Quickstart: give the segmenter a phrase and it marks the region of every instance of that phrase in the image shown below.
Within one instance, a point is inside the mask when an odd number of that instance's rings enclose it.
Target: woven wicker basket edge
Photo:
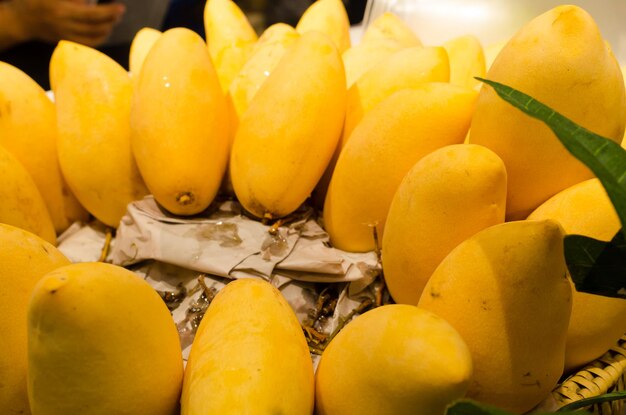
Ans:
[[[553,390],[552,397],[559,408],[576,401],[586,398],[598,396],[609,392],[622,391],[626,389],[626,333],[617,343],[617,344],[602,356],[567,378]],[[625,415],[626,404],[621,400],[608,403],[598,404],[585,409],[595,415]]]

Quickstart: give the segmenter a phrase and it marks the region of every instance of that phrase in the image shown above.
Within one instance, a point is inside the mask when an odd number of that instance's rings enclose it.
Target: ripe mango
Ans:
[[[386,283],[395,302],[414,305],[418,302],[424,287],[435,269],[448,253],[460,243],[482,229],[504,222],[506,191],[506,172],[502,160],[490,150],[482,146],[467,144],[458,144],[440,148],[425,156],[414,165],[404,178],[393,198],[385,224],[385,230],[382,244],[383,268]]]
[[[456,330],[441,318],[432,313],[414,306],[394,304],[382,306],[360,315],[340,331],[323,352],[316,374],[316,410],[319,415],[369,414],[376,415],[443,415],[447,405],[463,396],[469,383],[472,371],[471,355],[467,346]]]
[[[301,34],[311,31],[317,31],[326,34],[332,39],[340,54],[349,48],[351,44],[350,33],[350,22],[344,4],[341,0],[316,0],[307,8],[300,18],[296,26],[296,31]]]
[[[345,74],[340,55],[329,37],[319,32],[307,32],[298,39],[285,54],[273,72],[261,87],[240,121],[233,145],[230,162],[230,172],[235,193],[245,209],[258,217],[275,218],[284,216],[296,210],[310,194],[323,173],[337,145],[341,131],[345,110]]]
[[[136,33],[131,43],[129,57],[129,70],[134,80],[138,79],[145,58],[156,41],[158,40],[162,33],[161,31],[148,27],[144,27]]]
[[[26,74],[14,66],[0,62],[0,132],[0,144],[15,156],[29,173],[42,196],[57,233],[64,231],[76,218],[68,217],[66,209],[66,198],[74,198],[64,181],[59,165],[57,153],[57,128],[56,109],[41,87]]]
[[[345,51],[342,56],[346,73],[346,83],[348,89],[364,74],[370,69],[379,63],[385,61],[394,53],[403,48],[400,42],[390,39],[381,39],[377,41],[372,41],[353,46]]]
[[[465,35],[449,40],[442,45],[447,51],[450,62],[450,83],[470,88],[474,88],[479,85],[479,81],[473,78],[478,77],[484,78],[486,70],[485,55],[480,41],[474,35]]]
[[[33,233],[51,244],[56,244],[56,236],[53,223],[44,201],[35,183],[27,171],[15,157],[0,145],[0,181],[2,185],[0,189],[0,223],[8,224]]]
[[[322,177],[317,184],[312,196],[313,204],[319,208],[323,206],[330,180],[340,153],[355,126],[360,122],[364,114],[394,92],[430,81],[448,81],[449,73],[449,67],[445,53],[442,48],[426,48],[416,47],[408,49],[404,48],[401,43],[393,39],[381,38],[362,43],[356,47],[348,49],[342,56],[345,65],[347,86],[349,87],[347,95],[346,116],[340,141]]]
[[[485,52],[486,69],[489,70],[496,58],[500,52],[508,42],[508,39],[504,40],[501,40],[486,47],[484,52]]]
[[[155,290],[144,280],[125,268],[103,263],[82,263],[64,266],[46,274],[35,287],[28,308],[28,393],[32,413],[38,415],[112,415],[173,415],[177,413],[183,374],[182,354],[177,330],[167,307]]]
[[[266,414],[303,415],[312,414],[314,401],[314,379],[312,363],[306,341],[299,323],[293,311],[280,292],[267,282],[256,279],[242,279],[231,282],[216,295],[208,309],[197,331],[186,368],[181,402],[183,415],[235,414],[262,415]]]
[[[622,75],[625,83],[626,85],[626,65],[622,65],[620,69],[621,69]],[[626,148],[626,132],[625,130],[624,136],[621,142],[622,147],[625,148]]]
[[[108,226],[117,227],[130,202],[140,199],[148,193],[133,158],[130,143],[130,108],[132,87],[130,78],[125,70],[108,56],[92,48],[69,41],[61,41],[55,49],[50,62],[50,69],[55,79],[55,97],[57,110],[59,134],[57,143],[60,166],[67,183],[82,205],[98,219]]]
[[[0,389],[0,407],[3,413],[30,415],[27,392],[27,338],[26,319],[29,298],[36,283],[47,273],[58,267],[70,264],[69,260],[53,246],[30,232],[0,223],[0,283],[2,287],[0,291],[0,331],[3,337],[0,358],[0,377],[2,385]]]
[[[578,292],[572,282],[573,298],[572,313],[568,329],[565,358],[565,370],[570,371],[599,357],[615,344],[626,331],[626,301],[618,299]],[[590,179],[563,190],[538,207],[528,218],[532,220],[551,219],[558,221],[566,233],[583,235],[606,241],[611,240],[621,227],[619,219],[612,204],[600,182],[596,179]]]
[[[449,82],[450,68],[447,52],[443,47],[432,47],[426,48],[414,47],[400,50],[392,54],[389,58],[373,67],[359,78],[348,91],[345,123],[343,132],[342,147],[348,139],[353,130],[367,113],[384,99],[393,93],[402,89],[411,88],[426,82]]]
[[[418,305],[442,317],[458,330],[470,349],[474,365],[474,372],[467,394],[468,398],[517,413],[527,412],[544,399],[556,385],[563,371],[566,334],[571,310],[571,289],[567,278],[563,250],[563,232],[556,221],[517,221],[496,225],[479,232],[456,247],[439,265],[427,283]]]
[[[401,19],[395,14],[391,12],[384,12],[369,24],[362,37],[361,42],[362,44],[383,39],[391,39],[397,41],[405,47],[411,47],[422,46],[421,41],[411,28]]]
[[[140,171],[151,193],[164,208],[177,215],[193,215],[207,208],[216,195],[225,172],[229,146],[226,101],[204,42],[200,36],[187,28],[174,28],[163,33],[145,60],[134,94],[131,112],[132,148]]]
[[[462,143],[469,127],[477,92],[445,83],[426,83],[417,87],[397,92],[366,114],[341,152],[329,186],[324,205],[324,223],[333,245],[342,250],[357,252],[374,250],[373,226],[377,229],[379,240],[382,240],[384,225],[392,198],[405,175],[418,160],[440,147]]]
[[[502,49],[487,74],[488,79],[504,83],[532,96],[586,128],[618,142],[622,139],[626,122],[626,98],[623,79],[617,61],[603,39],[592,17],[579,7],[567,5],[557,7],[537,17],[524,26]],[[516,109],[498,97],[491,87],[482,87],[471,127],[469,142],[489,147],[502,158],[507,169],[509,184],[507,203],[507,219],[525,218],[544,201],[565,188],[592,177],[591,171],[569,153],[547,126]]]
[[[267,28],[259,38],[253,49],[251,56],[237,75],[233,80],[230,86],[229,91],[238,119],[245,112],[256,93],[272,72],[286,51],[300,35],[289,25],[282,23],[277,23]]]
[[[208,0],[205,5],[204,12],[204,24],[208,49],[212,61],[215,66],[222,90],[226,93],[233,79],[239,72],[250,56],[253,47],[257,39],[257,34],[245,15],[236,3],[230,0]]]

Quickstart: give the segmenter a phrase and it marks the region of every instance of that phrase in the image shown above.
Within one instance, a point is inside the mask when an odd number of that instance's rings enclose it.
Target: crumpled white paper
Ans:
[[[210,213],[190,218],[181,218],[169,214],[160,208],[152,197],[148,196],[142,200],[129,204],[126,216],[122,218],[109,259],[114,264],[126,266],[150,259],[221,277],[236,278],[244,276],[258,276],[268,279],[292,280],[319,282],[338,282],[355,281],[367,277],[367,269],[377,266],[378,262],[375,252],[359,253],[348,253],[328,246],[328,236],[315,220],[313,209],[305,208],[294,213],[284,225],[274,228],[244,215],[239,204],[233,201],[220,202]]]
[[[130,204],[111,243],[106,261],[128,268],[144,279],[163,296],[178,296],[172,307],[172,315],[180,336],[184,360],[188,357],[197,326],[208,304],[204,290],[216,293],[232,278],[261,278],[270,282],[280,290],[301,323],[305,322],[316,305],[320,291],[329,284],[335,285],[338,292],[338,300],[332,315],[317,322],[315,329],[327,334],[331,333],[365,301],[375,301],[372,283],[380,271],[376,253],[349,253],[329,247],[327,234],[314,219],[314,211],[309,208],[301,209],[290,217],[289,221],[270,232],[271,227],[244,215],[238,202],[224,201],[206,215],[187,218],[172,216],[160,209],[151,196]],[[74,223],[59,239],[59,249],[73,262],[85,262],[96,261],[101,257],[107,236],[107,228],[97,221],[88,224]],[[311,354],[316,368],[320,355]]]

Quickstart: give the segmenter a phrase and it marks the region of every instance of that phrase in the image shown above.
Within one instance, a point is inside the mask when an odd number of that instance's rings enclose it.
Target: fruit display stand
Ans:
[[[610,176],[620,184],[626,173],[626,154],[619,146],[626,122],[623,74],[589,14],[575,6],[562,6],[538,16],[505,45],[491,64],[478,42],[463,36],[440,46],[425,46],[396,16],[385,14],[365,32],[359,47],[349,49],[347,20],[340,0],[318,0],[295,28],[269,29],[259,40],[231,0],[209,0],[205,14],[208,42],[187,29],[177,28],[158,34],[142,64],[131,58],[131,75],[94,49],[65,40],[58,44],[49,66],[55,104],[38,90],[31,93],[42,105],[42,130],[58,130],[49,154],[58,157],[55,222],[33,184],[30,197],[41,209],[27,215],[23,198],[7,197],[10,212],[23,213],[15,223],[55,243],[70,264],[47,273],[33,288],[25,286],[18,311],[28,312],[28,373],[28,400],[34,415],[83,413],[82,397],[105,405],[103,413],[126,413],[127,394],[140,398],[133,414],[207,413],[206,404],[217,408],[213,413],[263,413],[374,414],[443,414],[462,396],[504,410],[447,411],[448,415],[544,414],[581,407],[595,414],[624,414],[623,404],[599,395],[626,389],[626,337],[600,357],[624,333],[625,302],[606,307],[577,297],[579,285],[567,254],[567,235],[608,240],[626,216],[611,217],[614,210],[601,185],[564,150],[565,140],[509,107],[513,93],[528,94],[517,109],[541,106],[544,121],[564,118],[532,98],[548,103],[586,127],[615,140],[584,148],[596,156],[605,146],[624,155],[623,168]],[[34,250],[45,263],[54,246],[31,244],[15,267],[7,249],[0,264],[11,265],[0,276],[27,269]],[[151,391],[171,390],[161,412],[151,409],[156,400],[144,395],[142,380],[124,384],[138,372],[161,383]],[[31,124],[31,110],[16,74],[10,113]],[[85,349],[103,342],[113,350],[111,361],[96,369],[77,363],[80,356],[97,363]],[[79,381],[96,394],[74,393],[76,401],[50,403],[48,396],[66,396]],[[112,382],[86,381],[91,373],[115,380],[107,369],[121,367],[130,373]],[[16,121],[21,152],[30,153],[29,132]],[[165,339],[169,345],[166,357],[144,353]],[[10,169],[23,184],[29,176],[15,160]],[[64,376],[50,377],[49,362],[70,362],[59,369]],[[236,42],[224,35],[234,25],[241,29]],[[325,36],[327,16],[341,17]],[[253,395],[241,387],[243,378],[252,380]],[[18,179],[8,194],[25,194]],[[253,43],[265,48],[244,59]],[[152,361],[169,365],[169,370],[153,370]],[[579,257],[591,257],[591,251],[579,247]],[[69,188],[77,200],[61,198]],[[507,104],[497,86],[508,89]],[[608,219],[586,225],[584,218]],[[23,380],[14,382],[24,396]],[[577,102],[593,102],[592,111]],[[57,317],[68,309],[72,318]]]
[[[214,215],[217,220],[199,216],[192,219],[177,219],[157,209],[151,196],[130,205],[115,239],[111,239],[106,227],[97,221],[86,224],[77,223],[60,238],[60,250],[74,262],[91,261],[103,256],[110,262],[126,262],[135,273],[149,282],[169,305],[178,327],[185,360],[188,356],[195,331],[212,298],[229,281],[223,277],[202,272],[203,265],[192,251],[186,258],[178,257],[178,265],[170,264],[180,250],[181,240],[171,235],[171,229],[179,228],[189,244],[195,243],[193,235],[201,235],[210,223],[220,223],[222,230],[227,229],[231,232],[215,232],[217,245],[231,243],[240,235],[227,225],[229,216],[239,221],[260,224],[242,215],[236,202],[224,202]],[[332,277],[305,271],[285,276],[277,268],[274,280],[304,326],[310,328],[311,314],[320,314],[320,309],[326,307],[323,328],[307,332],[313,363],[318,364],[324,341],[316,341],[315,335],[330,336],[335,334],[351,319],[374,305],[380,280],[374,252],[363,255],[352,254],[355,266],[351,273]],[[563,379],[548,397],[530,413],[552,411],[587,398],[592,398],[608,393],[626,390],[626,334],[618,343],[601,357]],[[622,415],[625,407],[622,400],[594,404],[583,409],[594,415]],[[309,220],[314,211],[305,209],[292,216],[291,227],[286,224],[280,227],[279,234],[301,227],[303,218]],[[262,245],[272,231],[270,226],[262,225],[265,229],[256,235],[257,240],[246,243]],[[130,247],[128,241],[132,241],[132,249],[142,254],[131,259],[127,254]],[[150,232],[152,240],[141,237],[141,232]],[[325,241],[326,235],[318,234],[314,237]],[[137,246],[137,241],[144,241],[147,245]],[[386,293],[382,301],[391,301]],[[210,251],[204,250],[203,255],[210,255]],[[294,258],[300,255],[296,248]],[[150,245],[155,242],[159,248]]]

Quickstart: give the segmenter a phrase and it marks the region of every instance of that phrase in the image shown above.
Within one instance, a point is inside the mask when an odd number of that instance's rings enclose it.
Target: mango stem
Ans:
[[[100,258],[99,256],[98,262],[105,262],[107,256],[108,256],[112,239],[113,229],[107,226],[105,236],[105,241],[101,251]]]

